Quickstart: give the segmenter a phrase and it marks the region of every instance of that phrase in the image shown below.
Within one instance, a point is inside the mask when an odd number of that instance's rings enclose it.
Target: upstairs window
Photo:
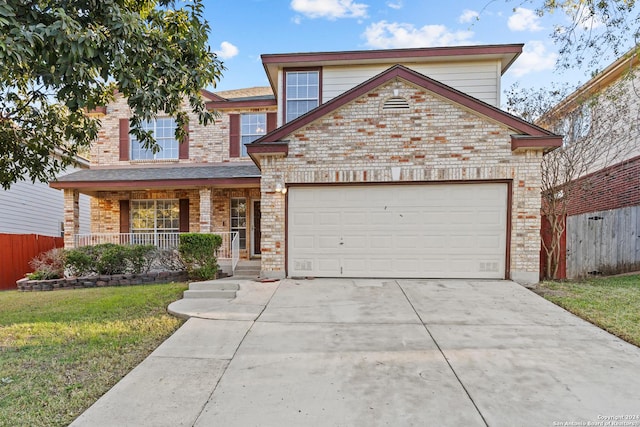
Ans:
[[[179,143],[175,137],[176,123],[174,118],[159,118],[152,121],[146,121],[142,123],[142,129],[146,131],[151,131],[154,138],[161,149],[158,153],[154,153],[150,150],[144,148],[142,144],[131,134],[131,160],[138,160],[175,159],[179,159]]]
[[[241,114],[241,156],[243,157],[247,156],[247,148],[245,144],[251,143],[262,136],[266,134],[267,124],[267,117],[266,113],[262,113],[258,114]]]
[[[286,95],[286,122],[289,122],[315,108],[319,105],[319,70],[312,71],[288,71],[285,73]]]

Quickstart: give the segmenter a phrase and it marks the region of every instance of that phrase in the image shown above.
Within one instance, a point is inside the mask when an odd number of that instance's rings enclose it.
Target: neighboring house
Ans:
[[[64,197],[63,192],[49,187],[47,183],[24,181],[20,181],[13,184],[9,190],[0,190],[0,253],[0,289],[12,289],[16,287],[15,281],[31,270],[28,262],[41,252],[57,246],[62,246],[60,239],[64,231]],[[90,197],[83,195],[78,199],[82,214],[79,218],[78,225],[80,232],[90,232]],[[79,157],[77,167],[70,167],[65,170],[64,175],[89,167],[89,162]]]
[[[187,140],[181,146],[173,138],[174,121],[163,117],[149,124],[164,150],[154,158],[128,135],[129,110],[122,98],[107,107],[100,138],[92,151],[92,167],[50,184],[65,190],[67,215],[65,241],[69,245],[82,244],[77,227],[77,211],[72,208],[80,193],[92,195],[92,233],[131,236],[149,233],[162,241],[161,233],[202,232],[238,233],[242,258],[261,257],[262,276],[276,278],[288,276],[324,277],[510,278],[527,284],[538,281],[540,213],[540,165],[543,153],[561,145],[562,138],[498,109],[501,76],[522,52],[522,45],[504,45],[265,55],[261,57],[273,92],[266,94],[255,88],[246,93],[235,91],[209,94],[209,107],[222,113],[216,125],[202,128],[192,116]]]
[[[47,183],[24,181],[20,181],[13,184],[9,190],[0,190],[0,233],[13,234],[35,234],[56,237],[63,237],[64,227],[64,201],[63,192],[49,187]],[[90,197],[83,195],[80,200],[82,214],[78,221],[81,232],[90,232]],[[89,161],[78,157],[78,166],[67,168],[60,176],[89,168]]]
[[[638,60],[635,49],[613,63],[566,98],[539,121],[545,127],[566,135],[567,149],[573,149],[572,144],[580,145],[579,152],[591,157],[577,178],[571,182],[571,191],[566,210],[566,277],[572,278],[596,274],[606,274],[636,270],[640,268],[640,180],[640,80],[637,70]]]

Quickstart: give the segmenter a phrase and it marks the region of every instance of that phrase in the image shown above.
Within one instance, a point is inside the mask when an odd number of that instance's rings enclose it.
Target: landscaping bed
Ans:
[[[122,274],[64,278],[43,280],[33,280],[26,278],[16,281],[19,291],[45,291],[88,288],[139,285],[145,284],[177,282],[187,280],[187,273],[184,271],[173,271],[171,272],[153,272],[134,274]]]

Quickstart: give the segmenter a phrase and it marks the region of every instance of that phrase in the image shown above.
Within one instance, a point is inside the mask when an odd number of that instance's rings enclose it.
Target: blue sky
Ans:
[[[502,86],[504,91],[517,81],[524,87],[541,87],[553,81],[585,82],[588,78],[580,71],[562,72],[554,69],[557,49],[550,37],[555,22],[566,19],[562,14],[539,17],[535,14],[533,5],[523,0],[481,0],[451,1],[403,0],[206,0],[205,15],[211,27],[210,45],[218,54],[227,68],[215,91],[269,85],[260,60],[260,54],[320,51],[333,51],[459,45],[525,43],[524,52],[503,78]]]

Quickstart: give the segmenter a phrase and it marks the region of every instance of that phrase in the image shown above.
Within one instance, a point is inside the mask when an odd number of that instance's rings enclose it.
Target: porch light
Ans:
[[[287,190],[287,188],[280,184],[276,184],[276,186],[275,191],[282,194],[286,194]]]

